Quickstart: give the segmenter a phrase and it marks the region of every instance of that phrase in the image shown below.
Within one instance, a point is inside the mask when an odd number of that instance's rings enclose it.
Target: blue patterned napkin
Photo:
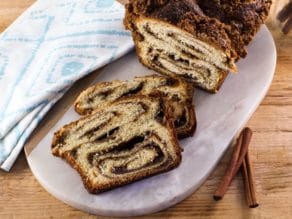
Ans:
[[[133,43],[129,32],[125,31],[123,25],[124,7],[113,0],[39,0],[27,10],[6,30],[0,36],[0,138],[0,163],[2,169],[9,171],[28,137],[43,117],[54,104],[68,89],[75,81],[96,69],[114,60],[123,55],[133,48]]]

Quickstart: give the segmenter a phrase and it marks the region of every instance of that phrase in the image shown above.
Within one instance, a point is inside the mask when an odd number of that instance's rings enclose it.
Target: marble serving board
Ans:
[[[95,214],[110,216],[126,216],[143,215],[162,210],[178,203],[190,195],[205,181],[220,159],[236,135],[249,119],[264,97],[271,83],[274,73],[276,62],[276,52],[274,42],[268,30],[264,25],[248,48],[249,55],[238,63],[239,70],[238,74],[230,74],[218,94],[211,94],[196,89],[194,97],[197,120],[197,130],[194,136],[179,142],[184,149],[182,156],[182,162],[179,167],[172,171],[145,179],[141,181],[97,195],[90,194],[86,191],[78,174],[64,161],[53,156],[50,150],[53,133],[65,124],[80,118],[71,107],[57,123],[27,156],[28,162],[33,173],[43,187],[55,197],[76,208]],[[116,79],[131,79],[135,76],[138,76],[155,73],[140,65],[134,51],[104,69],[94,82],[109,81]]]

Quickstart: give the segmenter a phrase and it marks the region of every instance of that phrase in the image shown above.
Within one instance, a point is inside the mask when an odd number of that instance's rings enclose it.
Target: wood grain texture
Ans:
[[[275,78],[268,94],[247,125],[252,128],[254,133],[250,149],[250,153],[254,168],[255,180],[260,207],[251,210],[246,206],[241,175],[238,175],[232,183],[224,199],[218,202],[213,201],[212,195],[219,183],[230,157],[231,150],[228,151],[206,182],[200,188],[197,192],[181,203],[169,209],[152,215],[138,218],[291,218],[292,212],[292,97],[292,34],[285,36],[279,32],[279,25],[275,20],[275,14],[285,0],[276,1],[269,20],[268,25],[275,39],[278,53],[278,59]],[[0,218],[101,218],[74,209],[53,197],[42,188],[33,176],[22,153],[9,174],[0,170]],[[99,72],[95,72],[94,74],[78,82],[48,115],[28,142],[26,147],[32,147],[60,117],[70,105],[79,91],[89,83]],[[0,33],[34,1],[30,0],[0,0]]]

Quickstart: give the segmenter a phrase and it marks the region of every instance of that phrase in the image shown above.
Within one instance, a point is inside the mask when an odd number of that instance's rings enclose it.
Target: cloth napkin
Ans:
[[[130,34],[123,28],[124,7],[119,3],[112,0],[39,0],[28,9],[10,26],[0,35],[0,139],[0,163],[3,170],[9,171],[27,139],[39,122],[53,105],[69,88],[77,80],[98,68],[114,60],[123,55],[133,48],[133,44]]]

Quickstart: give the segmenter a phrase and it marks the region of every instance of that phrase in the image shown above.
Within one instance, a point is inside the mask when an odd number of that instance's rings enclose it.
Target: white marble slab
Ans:
[[[178,168],[170,172],[152,177],[99,195],[91,195],[85,190],[78,174],[62,160],[51,155],[50,146],[53,133],[63,125],[78,118],[71,106],[69,110],[30,154],[27,159],[33,173],[45,189],[55,197],[76,208],[95,214],[111,216],[128,216],[148,214],[167,208],[181,201],[190,195],[204,182],[218,162],[233,138],[245,124],[264,97],[272,81],[276,63],[276,52],[273,40],[267,28],[263,27],[249,47],[249,56],[238,63],[239,73],[228,77],[219,93],[215,96],[196,89],[195,98],[196,111],[198,124],[195,136],[184,140],[180,142],[184,149],[182,163]],[[149,74],[153,72],[145,68],[139,63],[135,54],[131,53],[107,67],[96,81],[104,81],[116,79],[130,79],[137,75]]]

